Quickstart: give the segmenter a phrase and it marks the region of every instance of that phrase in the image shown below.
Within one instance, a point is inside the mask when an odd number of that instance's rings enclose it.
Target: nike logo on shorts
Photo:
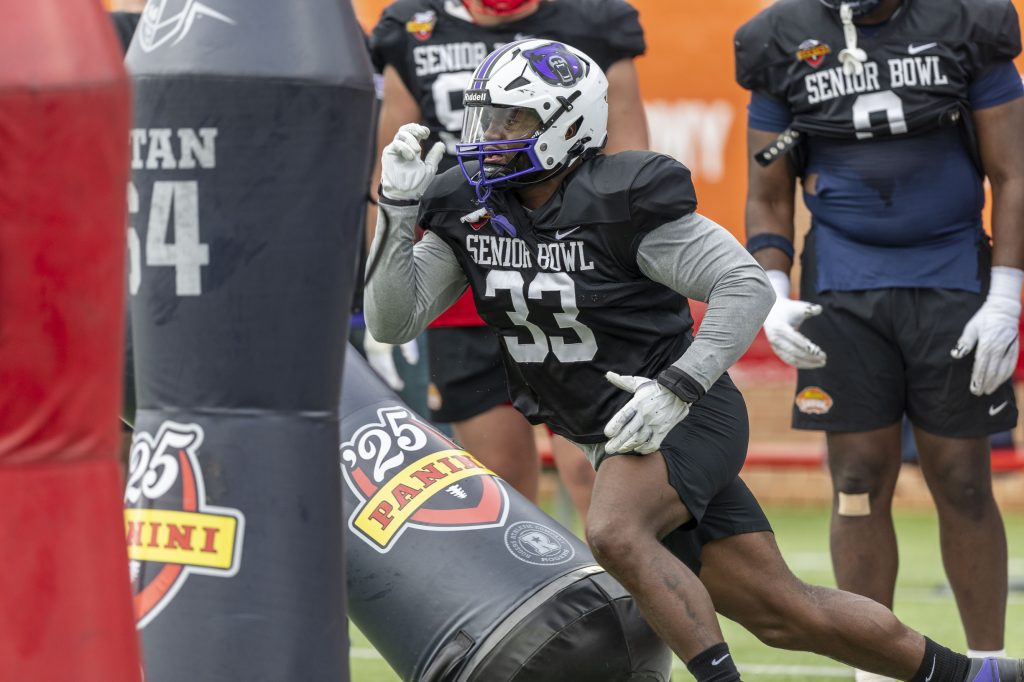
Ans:
[[[712,660],[711,663],[712,666],[717,666],[725,660],[731,656],[731,654],[727,654],[723,656]]]
[[[908,55],[915,55],[928,50],[937,46],[939,44],[936,42],[933,42],[920,45],[909,44],[907,49]]]
[[[560,240],[568,236],[579,229],[583,226],[577,226],[565,231],[556,231],[555,236],[556,240]]]
[[[1005,401],[1000,404],[996,406],[989,406],[988,411],[989,416],[995,416],[1001,412],[1008,405],[1008,401]]]

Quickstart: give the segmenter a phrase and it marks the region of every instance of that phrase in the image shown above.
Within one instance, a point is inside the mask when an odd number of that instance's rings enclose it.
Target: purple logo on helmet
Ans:
[[[533,49],[524,51],[523,56],[527,58],[532,68],[542,79],[551,84],[567,87],[574,85],[581,80],[584,74],[584,66],[579,58],[560,43],[552,42]]]

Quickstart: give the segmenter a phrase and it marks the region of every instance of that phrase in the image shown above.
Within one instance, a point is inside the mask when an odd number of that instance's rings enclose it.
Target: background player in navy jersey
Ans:
[[[922,470],[938,508],[942,556],[973,654],[1002,653],[1007,590],[1007,552],[1004,526],[992,495],[988,435],[1015,426],[1017,410],[1009,380],[1017,361],[1024,234],[1024,89],[1011,61],[1020,51],[1019,21],[1010,0],[782,0],[757,15],[735,34],[738,83],[752,91],[749,120],[750,171],[746,221],[749,249],[768,272],[779,297],[763,328],[777,355],[800,370],[792,426],[826,431],[835,498],[830,543],[838,586],[892,606],[898,559],[890,506],[900,464],[900,419],[905,412],[914,427]],[[793,236],[794,184],[798,176],[813,221],[802,256],[801,302],[788,299]],[[982,229],[983,177],[992,183],[992,242]]]
[[[635,10],[622,0],[400,0],[386,8],[370,39],[374,65],[384,73],[383,98],[378,135],[378,149],[389,143],[402,123],[420,120],[431,132],[430,141],[442,140],[448,151],[441,164],[442,171],[455,164],[454,147],[460,136],[463,116],[462,94],[474,69],[493,48],[525,36],[541,36],[573,43],[591,55],[607,73],[609,84],[609,149],[647,149],[647,130],[633,59],[645,51],[643,33]],[[440,315],[427,332],[432,390],[432,419],[452,423],[458,441],[530,499],[536,499],[540,469],[531,426],[511,406],[497,338],[484,324],[467,294]],[[576,447],[556,435],[551,446],[562,479],[582,517],[586,517],[594,471]],[[376,189],[379,167],[372,186]]]
[[[746,407],[725,371],[749,346],[776,299],[764,271],[727,231],[696,212],[696,198],[688,169],[669,157],[648,152],[599,153],[607,137],[607,83],[598,65],[583,53],[554,41],[531,39],[508,44],[485,57],[466,92],[463,142],[457,146],[460,166],[434,177],[445,147],[438,141],[421,160],[421,144],[431,132],[419,124],[404,124],[383,152],[380,209],[391,229],[377,231],[371,255],[380,265],[366,287],[366,323],[377,339],[396,344],[418,335],[435,315],[469,288],[482,318],[500,337],[514,405],[533,423],[544,423],[585,450],[597,470],[586,535],[599,562],[631,591],[649,623],[702,682],[740,680],[714,611],[737,621],[773,646],[814,651],[865,669],[914,682],[1024,682],[1024,661],[967,659],[907,628],[883,605],[852,593],[804,585],[786,567],[762,510],[738,475],[745,458],[748,433]],[[709,303],[699,333],[694,337],[687,296]],[[422,240],[414,242],[416,223],[427,231]]]

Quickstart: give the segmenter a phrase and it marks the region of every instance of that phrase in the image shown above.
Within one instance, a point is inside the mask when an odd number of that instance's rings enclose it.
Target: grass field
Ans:
[[[939,555],[937,525],[933,514],[917,511],[898,512],[896,519],[902,558],[896,601],[896,612],[904,621],[950,647],[963,650],[965,643],[954,605],[945,580]],[[834,662],[814,655],[773,650],[763,645],[737,625],[726,621],[723,625],[727,639],[745,680],[770,682],[852,678],[851,671]],[[809,582],[826,585],[834,585],[827,545],[828,511],[825,507],[805,509],[776,507],[767,509],[785,557],[797,574]],[[395,682],[399,679],[356,628],[352,627],[351,673],[353,682]],[[1009,544],[1011,580],[1024,581],[1024,514],[1005,515]],[[1024,656],[1024,592],[1011,592],[1007,623],[1007,647],[1011,655]],[[673,680],[693,680],[678,660]]]

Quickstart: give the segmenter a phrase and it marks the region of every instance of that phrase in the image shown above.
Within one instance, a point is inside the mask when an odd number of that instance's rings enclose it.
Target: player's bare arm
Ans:
[[[610,65],[606,72],[609,94],[608,125],[608,143],[605,149],[608,154],[626,150],[645,150],[649,148],[649,137],[646,116],[639,88],[639,80],[634,61],[630,59],[622,59]]]
[[[777,296],[776,302],[764,325],[767,338],[776,354],[786,363],[799,368],[823,367],[827,358],[825,352],[796,330],[802,321],[821,312],[820,306],[790,299],[790,272],[793,259],[795,171],[788,157],[780,158],[766,166],[753,161],[754,155],[775,141],[779,134],[750,128],[748,132],[748,188],[745,219],[748,248],[758,262],[766,271]]]
[[[1024,98],[1017,98],[1004,104],[975,111],[973,115],[983,168],[992,188],[993,265],[1024,269]]]
[[[984,170],[992,186],[993,206],[992,212],[993,258],[988,294],[983,305],[968,322],[951,353],[956,360],[965,359],[973,350],[974,356],[969,390],[977,396],[992,394],[1013,375],[1019,353],[1018,324],[1021,312],[1021,287],[1024,280],[1024,202],[1024,136],[1020,133],[1024,120],[1024,98],[1018,97],[1003,104],[974,111],[973,115],[979,143],[979,152]]]

